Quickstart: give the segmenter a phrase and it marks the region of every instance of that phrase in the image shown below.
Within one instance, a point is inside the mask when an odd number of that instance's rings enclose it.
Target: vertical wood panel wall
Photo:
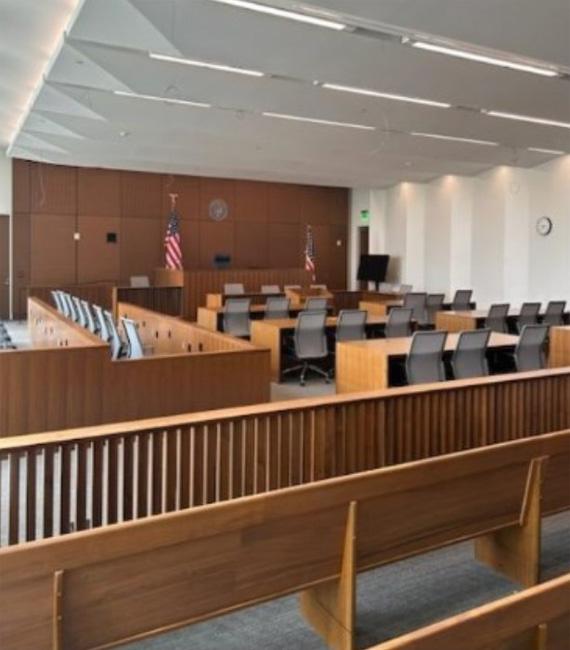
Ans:
[[[215,254],[224,253],[232,256],[232,267],[242,269],[270,268],[283,269],[302,267],[306,223],[313,226],[317,255],[318,280],[334,288],[346,288],[348,189],[324,187],[71,167],[15,160],[13,180],[16,310],[23,315],[25,307],[25,288],[30,285],[70,285],[99,282],[126,283],[131,275],[151,275],[163,260],[163,240],[169,209],[169,192],[177,193],[185,264],[188,269],[212,269]],[[213,221],[207,212],[212,199],[223,199],[228,204],[229,216],[222,222]],[[117,233],[118,243],[106,243],[109,232]],[[79,242],[74,239],[75,231],[81,234]]]

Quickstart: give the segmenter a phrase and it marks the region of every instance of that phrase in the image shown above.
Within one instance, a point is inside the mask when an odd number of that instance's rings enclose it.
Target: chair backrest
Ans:
[[[365,326],[367,318],[367,310],[340,310],[338,318],[336,332],[336,341],[361,340],[366,338]]]
[[[507,316],[509,311],[510,305],[505,303],[500,304],[492,304],[485,321],[485,327],[497,332],[504,333],[508,333],[507,320]]]
[[[435,321],[437,312],[442,310],[444,300],[445,296],[442,292],[437,294],[428,294],[426,300],[427,322],[430,324],[435,324]]]
[[[289,318],[290,300],[285,297],[272,296],[267,298],[266,302],[265,319],[272,319]]]
[[[148,276],[144,275],[139,275],[137,276],[130,276],[130,286],[133,288],[143,288],[150,287],[150,281]]]
[[[392,308],[389,312],[389,314],[385,329],[385,334],[386,338],[391,338],[406,337],[412,335],[412,324],[413,310],[410,308]]]
[[[78,317],[77,322],[83,327],[87,327],[87,318],[84,311],[81,299],[77,296],[73,296],[72,298]]]
[[[378,291],[382,293],[392,293],[393,291],[393,285],[390,283],[385,282],[381,282],[378,286]]]
[[[539,325],[527,325],[523,326],[518,343],[515,350],[515,356],[516,366],[518,371],[525,371],[538,370],[544,368],[546,360],[545,355],[545,345],[548,334],[549,326],[543,324]]]
[[[93,305],[95,316],[98,322],[98,332],[101,339],[106,342],[109,342],[111,337],[110,331],[104,313],[103,308],[98,305]]]
[[[229,298],[225,303],[223,317],[223,328],[224,332],[237,337],[245,337],[250,335],[250,310],[251,300],[247,298]]]
[[[422,323],[426,322],[427,316],[427,312],[426,308],[427,302],[427,294],[418,292],[416,293],[410,292],[405,295],[403,305],[404,308],[411,308],[413,311],[413,317],[418,323]]]
[[[121,353],[122,347],[122,342],[113,317],[110,311],[105,310],[104,314],[107,326],[109,333],[109,341],[111,348],[111,356],[113,360],[118,359]]]
[[[244,293],[244,285],[241,283],[225,283],[223,291],[225,295],[239,295]]]
[[[54,300],[56,300],[56,305],[58,306],[58,310],[66,317],[71,318],[71,314],[69,308],[66,297],[63,291],[59,290],[55,290]]]
[[[79,322],[79,315],[77,312],[76,307],[73,300],[71,295],[66,292],[62,292],[61,296],[67,306],[68,317],[75,322]]]
[[[445,381],[445,370],[443,362],[443,354],[447,332],[437,331],[424,331],[422,332],[417,332],[413,335],[409,353],[406,360],[406,372],[408,383],[412,384]]]
[[[303,311],[299,313],[295,329],[294,339],[296,356],[300,359],[309,359],[322,358],[326,357],[328,353],[327,340],[325,326],[327,314],[326,310],[318,311]]]
[[[96,333],[98,328],[90,303],[86,300],[81,300],[82,307],[87,321],[87,327],[91,333]]]
[[[261,293],[264,294],[275,294],[280,293],[280,289],[279,285],[262,285],[261,288]]]
[[[136,321],[124,317],[120,319],[127,339],[127,355],[129,359],[136,359],[144,357],[144,350],[138,331]]]
[[[51,293],[53,300],[54,304],[59,312],[65,315],[62,304],[59,290],[52,290]]]
[[[409,284],[401,284],[399,287],[399,293],[403,294],[407,294],[413,291],[413,286]]]
[[[305,303],[304,309],[308,311],[315,311],[326,310],[327,306],[327,299],[320,297],[308,297]]]
[[[541,303],[537,302],[526,302],[522,304],[517,322],[519,333],[525,325],[530,325],[538,323],[538,317],[541,305]]]
[[[452,303],[452,309],[455,311],[462,311],[469,310],[473,291],[469,289],[463,289],[461,290],[456,290]]]
[[[555,326],[564,324],[564,319],[563,317],[566,306],[566,301],[549,301],[545,313],[545,314],[542,320],[543,324],[546,324],[550,326],[554,325]]]
[[[474,377],[487,376],[489,371],[486,355],[489,339],[492,331],[488,329],[478,329],[475,330],[460,332],[454,353],[453,353],[451,362],[453,373],[455,379],[466,379]]]

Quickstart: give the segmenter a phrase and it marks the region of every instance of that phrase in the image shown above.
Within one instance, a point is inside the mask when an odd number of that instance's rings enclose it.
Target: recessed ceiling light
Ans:
[[[336,21],[320,18],[292,11],[282,9],[246,0],[210,0],[217,3],[229,5],[239,8],[246,9],[278,17],[285,18],[305,23],[340,31],[346,29],[346,25]]]
[[[220,64],[216,64],[202,61],[183,58],[151,52],[149,52],[149,57],[153,59],[203,68],[220,71],[239,74],[248,76],[263,77],[264,73],[259,71]]]
[[[381,98],[398,101],[407,102],[443,108],[450,108],[451,104],[447,103],[430,100],[414,97],[376,91],[368,89],[364,89],[336,84],[324,83],[323,82],[322,87],[327,89]]]
[[[559,76],[559,72],[553,69],[526,64],[467,51],[421,41],[413,41],[412,46],[416,48],[464,59],[510,69],[527,72],[548,77],[555,77]]]
[[[277,118],[287,120],[305,122],[329,126],[333,126],[342,127],[365,130],[376,130],[376,127],[367,125],[358,124],[341,122],[315,118],[310,118],[293,115],[268,112],[263,112],[262,116]]]
[[[495,142],[483,140],[468,138],[450,136],[439,134],[428,133],[420,132],[411,132],[411,135],[416,136],[437,139],[453,141],[482,145],[489,146],[499,146],[499,144]]]
[[[570,128],[570,123],[524,115],[492,110],[482,110],[481,112],[487,115],[497,117],[519,121],[557,127]]]
[[[203,108],[211,108],[211,104],[168,97],[163,97],[124,91],[116,90],[112,92],[116,95],[132,98],[148,100],[166,103]]]
[[[565,151],[546,149],[547,148],[529,147],[528,150],[532,152],[557,155],[563,155],[566,153]]]

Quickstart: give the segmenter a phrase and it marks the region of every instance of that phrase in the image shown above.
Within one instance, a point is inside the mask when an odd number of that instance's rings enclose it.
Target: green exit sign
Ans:
[[[362,223],[366,223],[367,224],[369,223],[370,215],[369,210],[361,210],[360,213],[360,219]]]

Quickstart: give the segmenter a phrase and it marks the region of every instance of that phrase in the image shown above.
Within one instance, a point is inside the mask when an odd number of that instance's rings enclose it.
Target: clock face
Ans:
[[[543,236],[549,235],[552,230],[553,226],[552,220],[548,217],[545,216],[538,219],[536,223],[536,227],[537,233]]]

